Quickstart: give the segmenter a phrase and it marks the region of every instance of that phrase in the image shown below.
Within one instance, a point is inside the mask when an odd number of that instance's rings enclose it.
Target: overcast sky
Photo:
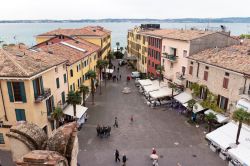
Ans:
[[[0,20],[27,19],[91,19],[114,18],[156,18],[160,19],[169,18],[188,18],[186,17],[203,18],[228,17],[250,17],[250,0],[1,0],[0,9]]]

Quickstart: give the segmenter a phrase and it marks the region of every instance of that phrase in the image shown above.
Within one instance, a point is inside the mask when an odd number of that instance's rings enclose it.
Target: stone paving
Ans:
[[[187,118],[172,110],[169,110],[165,108],[156,108],[154,109],[147,106],[144,99],[135,86],[133,80],[126,86],[126,77],[131,70],[129,70],[125,67],[120,68],[120,72],[122,75],[122,81],[115,82],[111,81],[107,81],[107,88],[103,87],[103,94],[99,95],[98,91],[95,96],[95,105],[91,105],[90,101],[87,103],[89,118],[87,122],[79,133],[79,149],[78,162],[83,166],[109,166],[122,165],[114,162],[114,150],[117,148],[120,152],[121,156],[124,152],[128,158],[127,166],[149,166],[153,164],[149,157],[152,147],[155,147],[157,152],[160,156],[159,163],[160,166],[225,166],[228,164],[221,160],[218,155],[212,152],[204,139],[205,135],[203,128],[197,128],[191,125],[186,122]],[[113,125],[116,115],[118,118],[119,128],[113,128],[112,126],[111,136],[107,138],[100,138],[96,136],[96,125]],[[129,94],[124,94],[120,92],[127,86],[131,87],[132,92]],[[130,116],[134,115],[134,122],[130,124]]]

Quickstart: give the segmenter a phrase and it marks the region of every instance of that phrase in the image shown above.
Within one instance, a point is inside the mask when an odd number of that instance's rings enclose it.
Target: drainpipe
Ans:
[[[2,91],[1,82],[0,83],[0,88],[2,100],[3,101],[4,113],[5,120],[8,121],[8,117],[7,116],[5,104],[3,95]]]
[[[243,94],[245,94],[246,85],[247,79],[247,78],[248,77],[244,76],[245,79],[243,89]]]

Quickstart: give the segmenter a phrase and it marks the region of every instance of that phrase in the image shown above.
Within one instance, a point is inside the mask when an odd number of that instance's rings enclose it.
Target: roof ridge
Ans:
[[[6,51],[4,51],[4,53],[8,59],[12,61],[14,64],[16,66],[23,72],[27,75],[29,75],[29,73],[19,64],[11,57],[13,55],[11,55]]]

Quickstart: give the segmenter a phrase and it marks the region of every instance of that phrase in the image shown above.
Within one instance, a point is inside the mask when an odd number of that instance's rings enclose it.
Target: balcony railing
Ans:
[[[46,88],[45,90],[44,88],[44,93],[40,95],[39,95],[35,98],[35,102],[37,103],[41,102],[45,99],[51,95],[51,89],[50,88]]]
[[[171,54],[163,53],[163,57],[167,59],[172,62],[176,62],[177,60],[177,58],[178,56]]]

